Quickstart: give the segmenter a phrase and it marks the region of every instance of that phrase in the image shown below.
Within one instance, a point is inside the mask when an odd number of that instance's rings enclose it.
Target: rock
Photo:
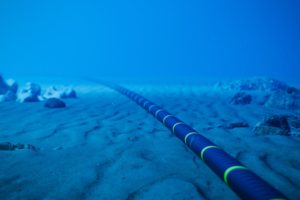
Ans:
[[[4,142],[6,143],[0,143],[0,150],[5,151],[13,151],[17,149],[27,149],[35,151],[37,151],[40,149],[32,145],[28,144],[13,144],[9,142]]]
[[[288,94],[299,94],[300,92],[297,88],[293,87],[288,87],[286,91]]]
[[[0,150],[6,150],[4,151],[10,150],[14,150],[15,148],[16,147],[12,144],[8,142],[6,143],[0,143]]]
[[[64,102],[57,98],[51,98],[47,99],[44,105],[45,107],[52,108],[62,108],[66,107],[66,104]]]
[[[295,109],[300,107],[300,90],[285,83],[275,79],[269,78],[250,78],[250,79],[221,82],[216,84],[215,88],[228,91],[238,91],[235,96],[231,100],[231,104],[242,105],[252,103],[263,106],[281,109]],[[244,94],[246,90],[248,94]]]
[[[61,92],[57,90],[57,88],[53,86],[52,86],[48,88],[47,88],[43,96],[48,99],[51,98],[61,98]]]
[[[295,93],[295,91],[288,93],[287,91],[275,91],[277,92],[273,92],[266,101],[264,105],[267,107],[270,107],[282,109],[294,109],[298,107],[299,107],[299,103],[300,99],[298,93]]]
[[[235,94],[232,98],[230,102],[233,104],[238,105],[243,105],[250,104],[252,100],[252,96],[248,94],[247,94],[244,92],[239,92]]]
[[[7,85],[12,92],[17,93],[18,89],[18,85],[16,81],[12,79],[9,79],[6,81]]]
[[[257,124],[254,129],[254,133],[260,135],[289,135],[291,129],[288,122],[288,117],[283,115],[273,115],[266,118],[262,121]]]
[[[5,93],[7,94],[1,95],[0,96],[0,102],[4,102],[15,101],[17,98],[16,94],[10,90],[9,90]]]
[[[29,83],[31,82],[27,83],[25,89],[22,90],[18,97],[18,100],[21,102],[37,102],[43,100],[41,96],[40,97],[41,91],[41,89],[39,85],[34,83]]]
[[[69,98],[77,98],[77,95],[75,90],[71,88],[64,88],[60,90],[53,86],[49,88],[48,88],[44,94],[44,97],[47,98],[60,98],[64,99]]]
[[[62,94],[61,98],[77,98],[77,94],[75,90],[71,88],[65,88]]]

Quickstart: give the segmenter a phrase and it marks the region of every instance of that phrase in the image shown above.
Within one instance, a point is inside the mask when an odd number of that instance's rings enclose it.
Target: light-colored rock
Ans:
[[[57,89],[56,87],[52,86],[53,87],[49,87],[45,92],[43,96],[47,99],[52,98],[59,98],[63,99],[72,98],[77,98],[77,95],[75,90],[71,88],[69,88]]]
[[[12,92],[17,93],[18,89],[18,85],[16,81],[12,79],[7,79],[9,80],[6,80],[7,85]]]
[[[57,88],[53,86],[52,86],[48,88],[47,88],[44,94],[43,93],[43,97],[47,99],[52,98],[61,98],[61,91],[57,90]]]
[[[41,89],[39,85],[34,83],[29,82],[28,84],[27,82],[25,89],[24,88],[18,96],[18,101],[23,102],[36,102],[41,101],[44,99],[40,96],[41,92]]]

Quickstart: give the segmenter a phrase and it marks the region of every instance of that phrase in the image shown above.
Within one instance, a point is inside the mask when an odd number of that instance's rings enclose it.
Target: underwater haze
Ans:
[[[1,0],[0,5],[0,72],[9,76],[78,76],[120,79],[151,79],[155,80],[168,79],[179,81],[189,79],[198,80],[202,78],[231,78],[255,76],[267,76],[287,80],[297,80],[300,73],[300,5],[299,1],[268,0],[264,1],[201,1],[195,0],[187,1],[169,0],[139,1],[135,0],[125,1],[35,1],[15,1]]]
[[[236,200],[240,199],[253,200],[300,200],[300,194],[300,1],[279,0],[225,1],[191,0],[130,0],[126,1],[114,0],[104,1],[88,0],[84,1],[42,0],[0,0],[0,200],[157,200]]]

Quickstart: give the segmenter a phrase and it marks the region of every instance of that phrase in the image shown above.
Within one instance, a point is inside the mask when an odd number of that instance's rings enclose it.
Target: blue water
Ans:
[[[179,80],[209,78],[264,76],[272,77],[284,80],[297,80],[300,73],[300,23],[300,1],[282,1],[278,0],[254,1],[200,1],[196,0],[188,1],[169,0],[139,1],[135,0],[125,1],[58,1],[23,1],[14,2],[7,0],[1,0],[0,5],[0,71],[8,76],[50,75],[55,76],[83,76],[122,79],[141,79],[160,80],[166,77],[173,80]]]

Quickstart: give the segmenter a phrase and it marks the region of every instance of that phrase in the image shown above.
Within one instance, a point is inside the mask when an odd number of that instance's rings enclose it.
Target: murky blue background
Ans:
[[[246,1],[162,0],[134,0],[122,1],[118,0],[102,1],[73,1],[51,0],[47,1],[33,0],[0,0],[0,72],[7,76],[72,76],[105,77],[129,79],[154,79],[158,80],[163,78],[183,80],[190,79],[235,77],[268,76],[293,81],[297,80],[300,74],[300,1],[266,0]]]

